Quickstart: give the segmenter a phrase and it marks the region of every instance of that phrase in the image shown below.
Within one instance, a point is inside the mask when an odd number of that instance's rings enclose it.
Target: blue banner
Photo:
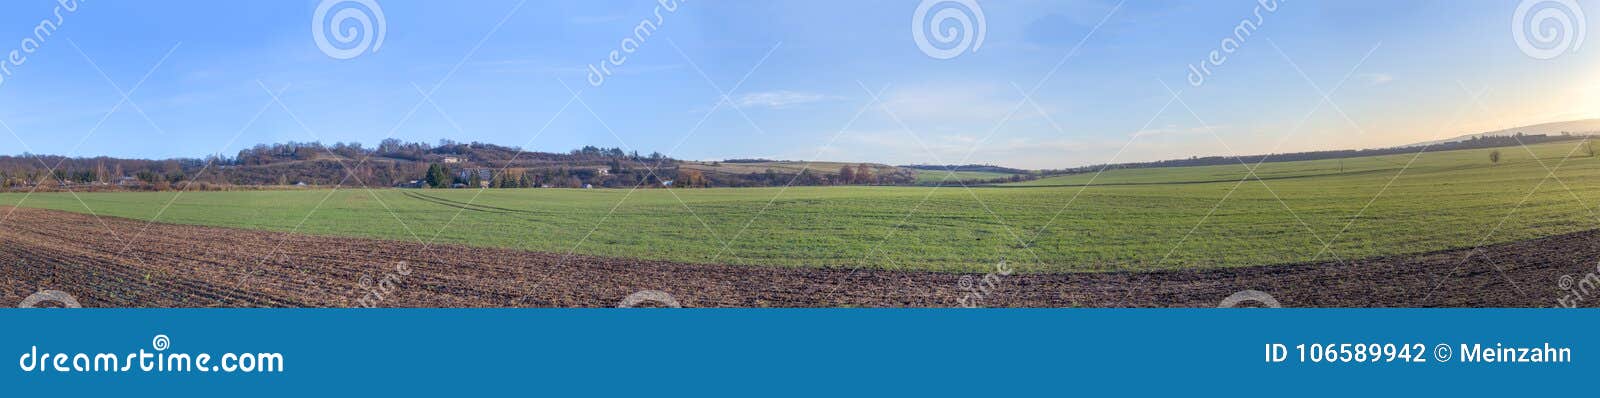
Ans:
[[[940,396],[1228,394],[1255,395],[1393,395],[1398,393],[1547,395],[1592,392],[1587,380],[1600,369],[1590,359],[1600,310],[1162,309],[879,310],[875,309],[764,310],[581,309],[379,310],[30,309],[1,311],[0,351],[6,360],[0,379],[10,396],[114,394],[177,396],[266,396],[356,394],[360,396],[463,396],[483,394],[527,396],[839,396]]]

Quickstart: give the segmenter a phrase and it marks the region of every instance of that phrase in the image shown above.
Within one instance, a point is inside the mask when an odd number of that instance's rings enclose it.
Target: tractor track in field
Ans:
[[[15,305],[34,292],[47,289],[67,292],[89,307],[341,307],[358,305],[358,299],[378,291],[384,298],[373,302],[381,307],[609,307],[644,289],[668,292],[685,307],[954,307],[982,275],[868,270],[786,268],[693,264],[574,255],[564,261],[562,254],[351,238],[326,237],[237,229],[152,223],[139,242],[122,242],[145,225],[144,221],[104,217],[104,226],[88,215],[20,207],[0,229],[0,305]],[[1595,230],[1471,249],[1355,260],[1347,264],[1319,263],[1201,270],[1005,276],[978,305],[999,307],[1214,307],[1228,296],[1247,289],[1266,292],[1288,307],[1550,307],[1566,292],[1558,286],[1562,275],[1582,280],[1600,259],[1600,232]],[[404,261],[409,273],[379,284]]]
[[[481,212],[509,214],[511,213],[530,214],[540,214],[532,211],[505,208],[457,201],[447,199],[406,190],[400,192],[409,198],[459,209]]]

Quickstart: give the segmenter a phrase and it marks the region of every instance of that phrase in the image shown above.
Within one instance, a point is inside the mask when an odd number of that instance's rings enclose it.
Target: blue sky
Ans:
[[[151,157],[229,154],[258,143],[293,141],[357,141],[371,145],[382,139],[480,141],[556,152],[587,145],[663,152],[684,159],[766,158],[918,163],[985,163],[1034,168],[1184,157],[1395,145],[1541,122],[1600,116],[1600,75],[1594,42],[1547,60],[1526,56],[1511,33],[1517,2],[1406,1],[1282,1],[1199,87],[1189,84],[1189,65],[1199,63],[1260,6],[1255,2],[981,1],[982,46],[950,59],[934,59],[920,50],[911,33],[918,1],[689,1],[682,4],[598,87],[588,84],[588,65],[602,63],[642,19],[656,19],[654,1],[379,1],[385,35],[378,50],[339,60],[319,50],[311,29],[319,1],[85,1],[19,65],[8,64],[0,90],[0,119],[12,130],[0,137],[0,152]],[[17,50],[42,19],[54,19],[56,0],[7,1],[0,15],[0,51]],[[126,103],[112,109],[148,73]]]

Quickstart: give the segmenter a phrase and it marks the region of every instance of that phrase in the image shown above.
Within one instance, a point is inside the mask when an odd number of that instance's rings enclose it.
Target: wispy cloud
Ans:
[[[742,108],[757,108],[780,109],[798,105],[826,101],[836,98],[831,96],[815,93],[790,91],[786,90],[778,90],[776,91],[757,92],[744,95],[734,100],[734,104]]]

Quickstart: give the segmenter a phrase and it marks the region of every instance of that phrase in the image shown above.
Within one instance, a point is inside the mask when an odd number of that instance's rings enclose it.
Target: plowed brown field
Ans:
[[[685,307],[954,307],[967,292],[958,274],[835,269],[803,269],[687,264],[492,249],[163,224],[19,207],[0,229],[0,304],[14,305],[30,294],[45,289],[66,291],[87,307],[345,307],[368,303],[382,307],[610,307],[636,291],[666,291]],[[978,304],[991,307],[1214,307],[1227,296],[1246,289],[1267,292],[1287,307],[1507,307],[1554,306],[1563,293],[1558,282],[1564,274],[1581,281],[1600,259],[1600,230],[1467,250],[1362,260],[1345,264],[1329,263],[1186,271],[1005,276]]]

